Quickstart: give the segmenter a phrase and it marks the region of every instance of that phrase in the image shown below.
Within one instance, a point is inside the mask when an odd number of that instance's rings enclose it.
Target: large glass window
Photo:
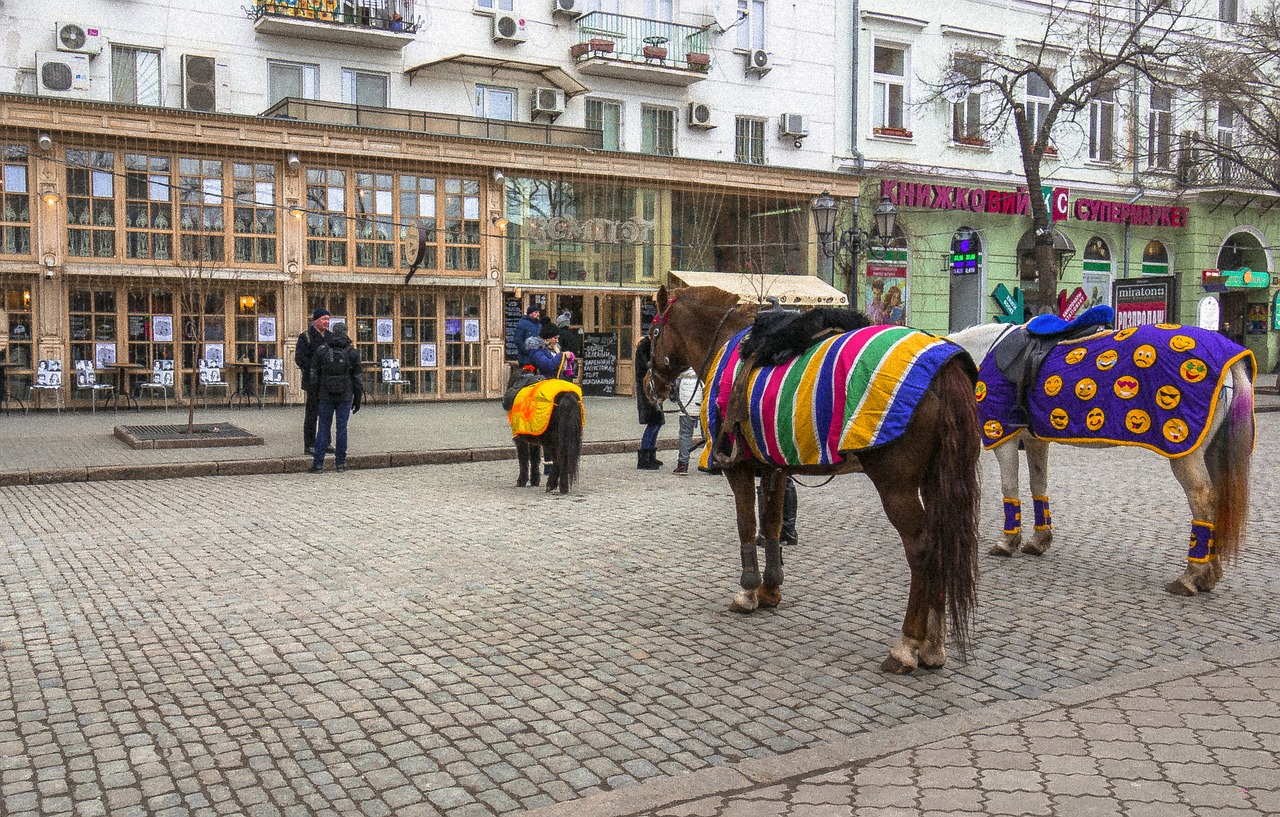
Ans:
[[[765,164],[764,147],[765,122],[759,119],[744,117],[735,117],[735,161],[756,164]]]
[[[388,107],[388,77],[386,73],[362,71],[345,67],[342,71],[342,101],[347,104],[378,107]]]
[[[279,348],[279,328],[277,324],[277,300],[275,291],[260,291],[240,289],[236,298],[235,327],[235,361],[256,363],[268,358],[277,357]]]
[[[273,105],[282,99],[291,97],[306,99],[319,99],[319,67],[315,65],[278,61],[268,61],[268,89],[269,105]]]
[[[480,296],[475,294],[446,295],[444,320],[445,368],[445,390],[447,394],[479,393],[482,387],[481,368],[482,345],[480,341]]]
[[[480,227],[479,182],[475,180],[446,179],[444,200],[445,270],[478,270],[480,266]]]
[[[347,261],[347,242],[346,171],[309,168],[306,172],[307,180],[307,262],[312,265],[345,266]]]
[[[206,160],[182,157],[179,161],[179,192],[180,212],[179,231],[181,247],[181,256],[184,261],[209,262],[222,262],[225,258],[223,175],[223,162],[218,160]]]
[[[111,46],[112,102],[131,103],[157,106],[162,104],[160,65],[160,55],[158,51],[114,44]]]
[[[401,314],[400,332],[395,345],[395,354],[391,356],[400,358],[402,375],[413,383],[412,390],[420,394],[436,394],[439,390],[439,361],[437,353],[437,297],[433,294],[402,294],[400,301]]]
[[[907,98],[907,51],[904,47],[877,43],[874,50],[873,63],[873,128],[880,130],[905,130],[907,126],[906,112]]]
[[[0,296],[3,300],[4,309],[0,316],[0,329],[7,331],[8,339],[6,361],[16,370],[30,370],[33,365],[33,343],[34,331],[32,323],[33,312],[31,290],[21,286],[11,286],[0,290]],[[7,374],[13,375],[13,370],[9,370]]]
[[[275,264],[277,256],[277,211],[275,205],[275,165],[258,163],[233,163],[233,192],[234,196],[233,227],[234,259],[240,263]]]
[[[416,255],[416,248],[412,248],[403,240],[408,238],[410,229],[417,230],[419,241],[426,244],[422,266],[426,269],[437,269],[439,262],[439,249],[437,245],[437,215],[436,178],[405,174],[400,176],[401,230],[402,247],[407,254],[411,249]],[[401,266],[408,266],[415,259],[402,255]]]
[[[174,360],[174,300],[171,291],[158,289],[130,289],[127,293],[127,330],[128,362],[143,366],[148,372],[155,360]]]
[[[171,178],[172,160],[165,156],[150,156],[142,154],[125,154],[125,249],[127,258],[140,259],[172,260],[173,196]]]
[[[1172,92],[1167,88],[1152,87],[1150,95],[1148,118],[1147,149],[1149,168],[1167,170],[1172,167],[1172,143],[1173,137],[1172,114],[1173,103]]]
[[[1101,162],[1112,162],[1115,158],[1115,125],[1116,107],[1114,89],[1105,89],[1098,92],[1090,103],[1089,159]]]
[[[602,148],[608,150],[621,150],[620,131],[621,103],[614,101],[595,99],[587,99],[585,109],[585,128],[602,132]]]
[[[116,305],[116,292],[112,289],[72,289],[69,295],[69,321],[72,370],[76,361],[84,360],[98,361],[97,348],[99,344],[109,347],[114,360],[117,324]]]
[[[28,150],[25,145],[0,144],[0,253],[14,255],[25,255],[31,253],[31,196],[29,187]]]
[[[675,156],[675,134],[676,112],[672,109],[642,106],[641,111],[642,141],[641,152],[649,155]]]
[[[68,150],[66,154],[67,172],[67,190],[68,254],[77,257],[111,257],[115,255],[114,154],[110,152],[79,150]]]
[[[393,214],[393,174],[355,173],[356,234],[355,255],[357,267],[394,268],[397,263],[394,244],[396,233]]]

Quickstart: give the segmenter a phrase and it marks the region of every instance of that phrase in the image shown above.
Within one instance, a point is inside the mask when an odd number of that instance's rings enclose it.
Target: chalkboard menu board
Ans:
[[[514,359],[518,357],[518,352],[514,338],[515,326],[523,316],[523,308],[519,298],[511,297],[505,297],[504,303],[505,349],[505,358]]]
[[[616,394],[616,375],[618,358],[616,333],[583,333],[582,355],[580,359],[581,377],[580,384],[584,395],[609,396]]]

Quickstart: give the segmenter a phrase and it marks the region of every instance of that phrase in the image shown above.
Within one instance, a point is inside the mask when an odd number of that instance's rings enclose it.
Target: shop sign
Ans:
[[[1206,292],[1216,293],[1226,291],[1224,279],[1219,270],[1215,269],[1202,270],[1202,285]]]
[[[1012,294],[1003,283],[997,285],[991,294],[1005,314],[995,316],[995,320],[1000,323],[1020,324],[1025,321],[1025,306],[1023,293],[1020,288],[1015,287]]]
[[[1274,330],[1280,330],[1280,291],[1277,291],[1273,296],[1271,313],[1272,311],[1272,317],[1271,328]]]
[[[1217,271],[1222,280],[1221,283],[1228,288],[1265,288],[1270,286],[1271,281],[1269,273],[1265,271],[1254,271],[1248,268],[1242,268],[1238,270],[1225,270]]]
[[[1148,324],[1156,324],[1173,322],[1174,275],[1162,278],[1149,278],[1114,282],[1115,326],[1117,330]]]
[[[1079,313],[1088,300],[1088,296],[1083,287],[1078,287],[1069,295],[1065,289],[1059,293],[1059,316],[1067,320],[1071,320]]]
[[[1187,226],[1188,208],[1175,206],[1141,205],[1092,199],[1077,198],[1074,207],[1074,217],[1080,221],[1117,223],[1135,226],[1148,226],[1182,228]]]
[[[652,244],[654,223],[643,219],[617,220],[602,218],[579,220],[571,216],[555,216],[550,218],[534,217],[525,222],[525,236],[530,242],[544,244],[553,242],[623,244]]]

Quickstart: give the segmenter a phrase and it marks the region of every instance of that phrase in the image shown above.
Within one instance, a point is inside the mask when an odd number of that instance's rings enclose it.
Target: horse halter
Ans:
[[[659,359],[658,348],[658,343],[662,338],[662,329],[665,325],[670,311],[678,297],[673,294],[668,301],[667,307],[652,322],[649,333],[651,348],[648,369],[650,380],[656,375],[655,362]],[[730,315],[737,311],[740,305],[736,304],[723,314],[711,336],[711,342],[708,346],[707,353],[701,365],[696,371],[705,371],[718,348],[715,342]],[[663,355],[662,360],[664,366],[670,366],[670,357]]]

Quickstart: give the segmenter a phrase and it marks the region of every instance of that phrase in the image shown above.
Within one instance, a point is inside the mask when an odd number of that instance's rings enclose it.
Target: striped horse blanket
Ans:
[[[738,424],[739,439],[756,459],[782,466],[836,465],[848,454],[893,442],[904,432],[919,401],[943,365],[964,349],[948,341],[918,330],[892,326],[873,326],[829,338],[784,365],[759,367],[746,372],[738,350],[749,328],[732,338],[715,357],[706,386],[702,420],[707,440],[716,440],[732,394],[736,377],[748,376],[749,423]],[[711,467],[713,445],[707,445],[702,454],[702,467]]]
[[[581,389],[575,384],[559,379],[546,379],[526,387],[519,392],[508,415],[509,424],[513,435],[531,435],[536,436],[545,433],[550,423],[556,399],[561,393],[570,392],[576,394],[580,402],[582,397]],[[585,406],[582,412],[582,423],[585,428]]]

